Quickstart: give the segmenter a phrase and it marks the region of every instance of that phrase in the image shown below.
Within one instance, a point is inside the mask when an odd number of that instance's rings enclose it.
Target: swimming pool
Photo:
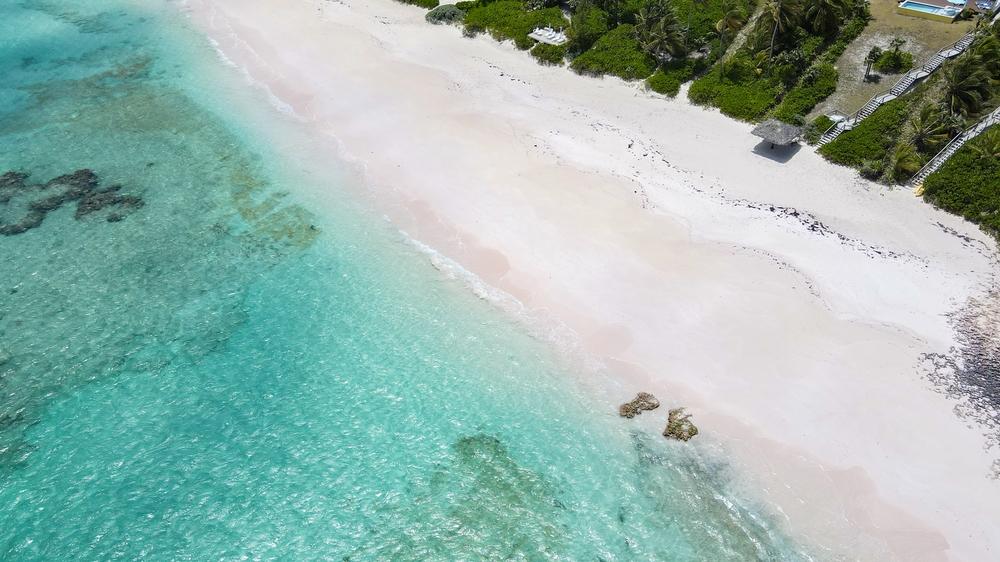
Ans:
[[[941,7],[922,3],[911,0],[905,0],[898,5],[899,11],[907,10],[921,13],[911,15],[917,15],[928,14],[936,19],[940,18],[950,20],[957,16],[960,10],[955,7]]]

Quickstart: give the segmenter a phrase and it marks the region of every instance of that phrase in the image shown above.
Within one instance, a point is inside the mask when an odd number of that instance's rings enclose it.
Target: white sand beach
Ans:
[[[808,146],[792,154],[759,146],[748,125],[678,100],[666,100],[620,80],[581,77],[564,68],[541,67],[526,53],[486,37],[464,38],[459,28],[426,24],[423,10],[386,0],[190,0],[183,5],[229,59],[289,108],[316,139],[318,152],[356,164],[373,199],[400,229],[517,299],[531,316],[565,327],[598,368],[581,373],[582,383],[605,393],[609,405],[627,400],[638,390],[650,390],[666,404],[686,406],[703,433],[689,445],[721,448],[745,474],[748,488],[786,518],[790,532],[835,560],[995,560],[1000,558],[1000,482],[990,477],[997,450],[988,450],[982,429],[955,416],[956,401],[936,392],[922,376],[921,354],[948,351],[955,339],[946,315],[996,283],[996,245],[972,225],[931,207],[907,191],[863,182],[854,171],[828,164]]]

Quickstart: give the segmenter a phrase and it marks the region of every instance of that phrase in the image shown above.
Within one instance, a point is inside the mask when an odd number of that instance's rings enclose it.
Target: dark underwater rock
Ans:
[[[0,176],[0,189],[19,188],[24,187],[28,175],[25,173],[13,171],[9,171]]]
[[[91,169],[81,169],[69,174],[59,176],[47,182],[47,186],[63,185],[78,190],[83,190],[95,188],[99,182],[97,175]]]
[[[0,204],[7,204],[16,193],[24,189],[28,174],[13,171],[9,171],[0,176]]]
[[[78,220],[87,215],[101,210],[108,207],[117,207],[125,211],[131,211],[142,207],[144,203],[140,198],[133,196],[117,194],[121,187],[116,185],[104,190],[88,193],[82,197],[78,204],[74,217]],[[113,221],[109,215],[108,222],[116,222],[122,220],[123,216],[120,212],[112,214],[116,217]]]
[[[666,437],[684,441],[688,441],[699,433],[698,428],[690,420],[691,414],[684,414],[684,408],[670,409],[668,415],[668,422],[663,434]]]
[[[122,185],[113,185],[103,189],[99,188],[99,179],[96,173],[89,169],[82,169],[56,177],[43,184],[27,185],[28,174],[12,171],[0,175],[0,204],[8,206],[14,197],[22,197],[25,191],[33,190],[44,193],[43,197],[27,202],[27,214],[16,222],[0,223],[0,235],[10,236],[24,233],[41,225],[48,213],[54,211],[71,202],[76,202],[75,220],[80,220],[89,215],[105,209],[113,208],[118,209],[106,217],[108,223],[120,222],[126,216],[144,205],[143,200],[137,196],[121,194]]]
[[[572,519],[557,485],[545,473],[521,461],[506,443],[497,436],[486,433],[460,435],[427,478],[416,479],[413,497],[401,497],[391,509],[395,523],[392,527],[378,527],[377,534],[352,553],[352,560],[549,560],[562,558],[557,554],[566,551]]]
[[[46,214],[57,209],[71,199],[70,192],[63,192],[31,202],[29,205],[29,209],[38,213]]]
[[[26,216],[16,223],[6,224],[0,224],[0,235],[16,235],[27,231],[40,225],[45,217],[45,213],[32,210]]]
[[[658,408],[660,404],[658,400],[652,394],[644,392],[639,392],[634,399],[629,402],[622,404],[619,409],[620,416],[628,418],[633,418],[645,410],[652,410]]]

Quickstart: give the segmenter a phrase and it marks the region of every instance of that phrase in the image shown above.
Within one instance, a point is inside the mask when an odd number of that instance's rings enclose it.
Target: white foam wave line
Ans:
[[[518,299],[509,293],[488,283],[476,274],[432,247],[414,238],[404,231],[399,230],[405,241],[427,257],[432,265],[450,279],[460,282],[472,291],[476,296],[508,314],[516,321],[527,327],[530,336],[555,346],[557,353],[573,361],[582,361],[585,368],[597,371],[603,369],[605,365],[583,349],[580,335],[566,324],[527,307]]]
[[[486,282],[477,275],[433,248],[412,237],[404,231],[398,230],[406,241],[429,258],[432,265],[447,276],[464,284],[478,297],[493,305],[527,328],[529,335],[554,347],[557,354],[591,372],[596,373],[608,369],[605,363],[585,350],[580,334],[567,325],[553,317],[545,315],[542,309],[530,310],[514,296]],[[254,78],[246,65],[241,65],[228,56],[220,42],[210,37],[210,43],[221,61],[227,65],[239,69],[249,84],[263,90],[274,108],[302,122],[306,122],[292,106],[273,93],[266,84]],[[334,141],[340,160],[359,171],[363,182],[371,188],[368,162],[351,154],[338,136],[330,131],[323,131],[324,135]],[[224,21],[218,21],[214,7],[209,17],[211,27],[225,39],[231,40],[237,48],[244,49],[266,67],[265,61]]]
[[[241,65],[228,56],[219,41],[209,36],[209,42],[218,57],[225,65],[239,70],[248,84],[253,87],[263,91],[270,105],[282,113],[304,123],[304,118],[296,112],[293,106],[274,93],[272,89],[264,82],[255,78],[246,65]],[[258,53],[227,24],[222,27],[216,25],[215,9],[213,9],[210,19],[212,27],[219,30],[233,42],[236,47],[245,51],[257,60],[262,66],[266,67],[265,63]]]

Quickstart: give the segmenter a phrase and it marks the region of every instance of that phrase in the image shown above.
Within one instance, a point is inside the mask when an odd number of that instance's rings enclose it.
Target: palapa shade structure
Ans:
[[[788,145],[794,142],[800,137],[802,130],[800,127],[794,126],[775,119],[768,119],[753,129],[752,134],[765,140],[773,145]]]

